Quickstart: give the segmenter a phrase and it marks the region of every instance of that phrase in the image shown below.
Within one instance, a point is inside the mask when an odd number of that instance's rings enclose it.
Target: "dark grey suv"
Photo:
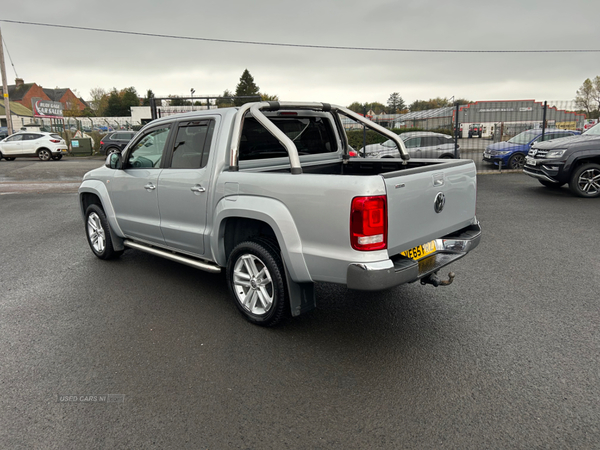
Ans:
[[[136,132],[134,131],[118,131],[109,133],[102,138],[100,142],[100,152],[104,153],[108,155],[112,153],[122,151],[129,142],[135,136]]]
[[[534,143],[525,160],[524,173],[538,179],[540,183],[547,187],[557,188],[567,183],[574,194],[586,198],[600,197],[600,125],[596,125],[579,136],[570,137]]]

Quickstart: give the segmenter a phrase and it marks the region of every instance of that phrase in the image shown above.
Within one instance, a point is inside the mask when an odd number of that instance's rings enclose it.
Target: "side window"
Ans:
[[[421,147],[426,147],[437,146],[438,144],[438,138],[436,137],[425,137],[421,138]]]
[[[550,133],[544,135],[544,141],[570,136],[570,134],[564,133]]]
[[[196,169],[205,167],[207,163],[210,151],[210,146],[215,125],[214,121],[205,120],[203,121],[193,121],[180,124],[177,133],[173,148],[171,164],[171,168]]]
[[[159,168],[163,152],[169,134],[170,126],[160,127],[148,131],[144,135],[135,145],[128,156],[126,168]]]
[[[7,139],[7,142],[13,142],[22,141],[23,139],[23,134],[19,134],[12,136]]]
[[[406,142],[406,147],[409,148],[416,148],[421,146],[421,138],[419,137],[414,137],[416,138],[412,138],[407,141]]]

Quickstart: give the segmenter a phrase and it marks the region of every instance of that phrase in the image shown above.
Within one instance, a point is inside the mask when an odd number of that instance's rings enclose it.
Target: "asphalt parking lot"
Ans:
[[[247,324],[231,301],[222,276],[209,274],[130,249],[116,262],[97,260],[88,248],[74,190],[0,189],[0,293],[0,386],[0,447],[15,449],[43,448],[364,449],[428,448],[597,448],[600,441],[600,300],[600,242],[598,238],[600,199],[579,199],[565,188],[550,191],[522,173],[482,174],[478,180],[478,216],[484,231],[482,243],[474,252],[451,266],[457,277],[452,286],[436,288],[411,284],[381,293],[363,293],[328,284],[317,284],[318,309],[271,330]],[[5,167],[0,161],[0,185],[31,183],[25,164]],[[35,167],[42,185],[53,164],[74,164],[68,160]],[[81,167],[63,166],[72,172],[56,182],[74,183]]]

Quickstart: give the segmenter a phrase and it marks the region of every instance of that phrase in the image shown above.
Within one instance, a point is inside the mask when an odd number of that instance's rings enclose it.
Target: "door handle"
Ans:
[[[145,185],[144,188],[149,191],[152,191],[156,189],[156,185],[155,187],[152,183],[149,183]]]
[[[206,191],[206,189],[200,185],[199,186],[198,184],[192,187],[191,186],[191,191],[195,193],[202,193]]]

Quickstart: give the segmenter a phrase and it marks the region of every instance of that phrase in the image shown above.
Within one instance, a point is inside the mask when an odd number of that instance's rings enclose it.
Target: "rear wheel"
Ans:
[[[15,159],[15,157],[6,157],[4,158],[8,161],[14,161]]]
[[[512,169],[519,170],[523,169],[525,161],[525,156],[520,153],[516,153],[512,155],[508,161],[507,165],[509,169]]]
[[[237,308],[243,314],[246,319],[255,324],[263,326],[274,326],[287,316],[289,310],[284,268],[277,244],[259,238],[239,243],[232,252],[229,258],[226,271],[228,285],[234,297]]]
[[[576,195],[586,198],[594,198],[600,196],[600,164],[589,163],[579,166],[573,173],[569,185],[572,192]]]
[[[114,153],[120,152],[120,149],[116,147],[111,147],[106,150],[106,154],[107,156]]]
[[[110,232],[110,226],[104,212],[100,206],[93,204],[87,208],[85,217],[86,221],[86,236],[91,249],[98,258],[106,260],[119,257],[123,252],[123,250],[118,251],[114,249]]]
[[[38,150],[37,154],[38,158],[42,161],[49,161],[52,157],[52,156],[51,152],[47,149],[43,148],[43,149]]]

